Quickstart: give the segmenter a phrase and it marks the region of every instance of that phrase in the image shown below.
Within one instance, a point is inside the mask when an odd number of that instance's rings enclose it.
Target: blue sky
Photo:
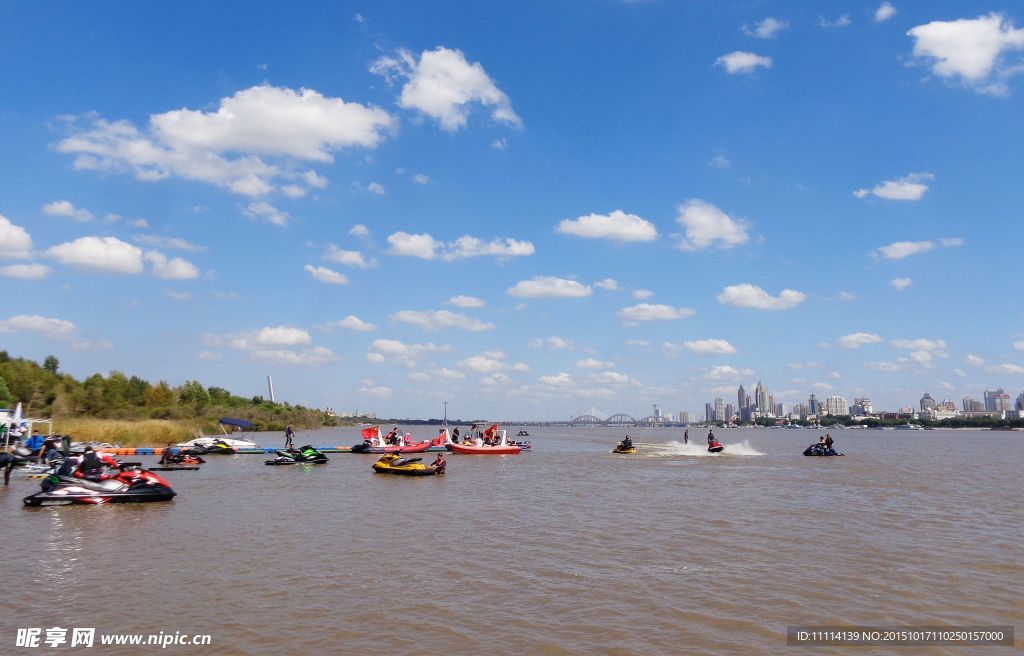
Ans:
[[[1015,397],[1024,385],[1024,315],[1019,297],[1024,95],[1024,16],[1016,3],[956,3],[608,2],[456,3],[207,3],[4,3],[0,9],[0,111],[4,144],[0,157],[0,348],[39,360],[52,353],[77,377],[114,369],[176,384],[192,378],[245,395],[261,394],[271,373],[280,400],[397,416],[439,416],[443,400],[456,416],[564,418],[581,412],[649,414],[650,406],[701,413],[705,402],[762,379],[780,402],[803,403],[809,394],[871,397],[883,409],[914,403],[924,393],[957,400],[1000,386]]]

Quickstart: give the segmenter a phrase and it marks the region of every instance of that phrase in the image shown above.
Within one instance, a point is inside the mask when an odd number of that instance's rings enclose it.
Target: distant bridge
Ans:
[[[570,425],[592,425],[609,426],[680,425],[678,424],[670,424],[660,417],[650,416],[638,419],[624,413],[619,413],[611,416],[606,419],[602,419],[593,415],[583,415],[576,417],[571,420]]]

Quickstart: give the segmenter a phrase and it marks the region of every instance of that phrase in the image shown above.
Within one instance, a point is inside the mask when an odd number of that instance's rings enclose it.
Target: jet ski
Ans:
[[[201,456],[188,453],[178,453],[161,459],[159,463],[161,465],[179,465],[194,466],[204,464],[205,460]]]
[[[233,447],[223,440],[215,440],[212,444],[205,446],[196,445],[192,447],[188,453],[192,455],[219,454],[224,454],[229,455],[237,453],[237,449]]]
[[[96,505],[109,503],[153,502],[171,500],[175,495],[168,482],[155,473],[140,468],[140,463],[120,463],[119,472],[114,478],[96,481],[70,476],[51,475],[42,481],[42,491],[24,498],[23,502],[25,506],[44,506],[81,504]]]
[[[836,452],[834,448],[828,447],[821,443],[814,443],[809,446],[803,453],[804,456],[843,456],[844,454]]]
[[[266,465],[318,464],[323,464],[328,462],[329,460],[326,456],[311,446],[307,445],[295,451],[285,451],[279,450],[275,451],[278,457],[272,460],[265,461]]]
[[[634,446],[625,447],[623,444],[619,443],[613,448],[613,453],[618,454],[636,454],[638,449]]]
[[[524,429],[522,429],[517,433],[517,437],[528,437],[529,433]]]
[[[376,473],[381,473],[412,476],[422,476],[435,475],[439,473],[438,468],[432,465],[426,465],[421,462],[422,458],[418,457],[412,458],[401,458],[396,454],[386,454],[373,464],[373,468]]]
[[[712,439],[708,445],[708,452],[714,453],[718,453],[723,451],[726,446],[722,444],[716,439]]]

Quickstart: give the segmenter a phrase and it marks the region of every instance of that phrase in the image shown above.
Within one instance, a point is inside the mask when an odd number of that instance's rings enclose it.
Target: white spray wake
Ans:
[[[641,444],[640,453],[648,452],[650,455],[659,457],[670,456],[715,457],[730,456],[755,456],[766,455],[762,452],[758,451],[749,444],[749,440],[731,444],[724,443],[725,449],[719,453],[708,453],[706,442],[702,441],[692,441],[687,444],[677,441],[670,441],[666,443]]]

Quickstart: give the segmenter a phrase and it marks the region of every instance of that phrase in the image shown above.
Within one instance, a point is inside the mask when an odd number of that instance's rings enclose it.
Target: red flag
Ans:
[[[374,427],[369,427],[362,430],[361,434],[364,439],[372,439],[378,437],[380,430],[380,426],[372,426]]]
[[[483,436],[486,438],[493,438],[496,434],[498,430],[498,424],[493,424],[492,426],[484,431]]]

